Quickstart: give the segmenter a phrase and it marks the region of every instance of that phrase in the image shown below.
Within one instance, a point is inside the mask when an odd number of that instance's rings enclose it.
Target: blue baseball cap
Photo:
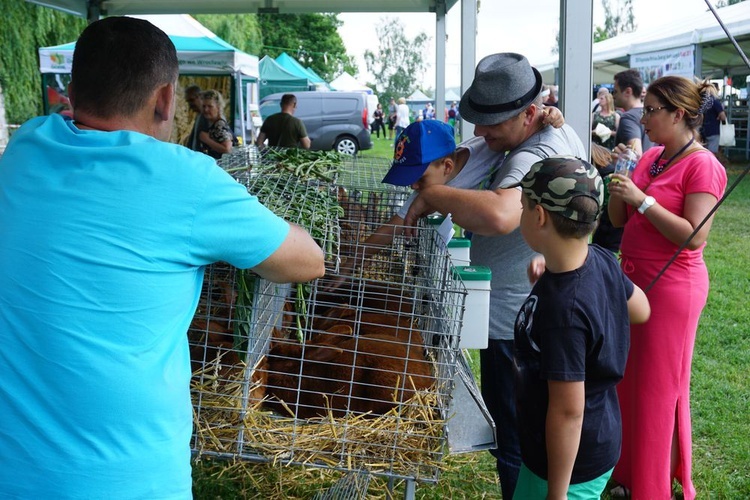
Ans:
[[[423,120],[409,125],[397,138],[392,165],[382,182],[397,185],[408,186],[416,182],[424,173],[431,162],[446,157],[456,150],[453,127],[438,120]]]

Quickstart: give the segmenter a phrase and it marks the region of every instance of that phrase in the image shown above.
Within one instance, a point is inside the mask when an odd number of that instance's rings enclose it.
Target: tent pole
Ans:
[[[100,19],[101,15],[101,8],[102,0],[89,0],[87,7],[87,19],[89,24],[90,24]]]
[[[245,103],[243,97],[242,78],[241,73],[239,70],[235,72],[236,98],[238,102],[238,107],[240,111],[239,116],[241,131],[242,144],[243,146],[247,144],[246,137],[245,114]]]

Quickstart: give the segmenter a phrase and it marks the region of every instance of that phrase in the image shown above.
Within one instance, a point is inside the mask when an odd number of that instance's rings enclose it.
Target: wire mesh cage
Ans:
[[[382,158],[365,159],[342,156],[321,161],[289,151],[243,147],[221,158],[220,165],[276,214],[307,229],[326,252],[327,277],[296,286],[274,284],[248,271],[238,270],[224,264],[210,265],[205,274],[203,294],[189,333],[194,374],[191,385],[195,422],[192,446],[194,453],[221,458],[309,465],[347,471],[358,476],[364,473],[411,480],[436,481],[447,446],[447,422],[459,356],[459,335],[466,293],[463,283],[451,273],[449,256],[433,225],[418,226],[410,237],[403,234],[404,227],[385,224],[409,196],[410,190],[380,183],[390,163]],[[376,252],[366,252],[364,241],[379,227],[393,242]],[[358,256],[362,264],[346,279],[337,278],[340,262]]]
[[[194,452],[221,457],[300,464],[436,482],[447,445],[446,426],[459,350],[458,339],[466,291],[450,272],[450,261],[431,227],[420,227],[413,238],[397,235],[393,244],[372,263],[380,273],[373,279],[359,273],[334,292],[327,291],[331,279],[319,279],[310,284],[293,287],[273,284],[247,272],[216,265],[206,273],[205,292],[191,332],[191,354],[196,365],[192,386],[195,417]],[[362,226],[361,221],[349,221],[354,226]]]

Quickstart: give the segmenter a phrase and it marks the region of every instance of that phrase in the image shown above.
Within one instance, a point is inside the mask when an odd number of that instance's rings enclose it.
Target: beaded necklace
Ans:
[[[691,138],[682,148],[665,163],[659,166],[659,162],[662,158],[666,149],[666,148],[662,151],[658,158],[653,162],[649,170],[651,177],[655,177],[661,173],[679,156],[693,144],[695,138]]]

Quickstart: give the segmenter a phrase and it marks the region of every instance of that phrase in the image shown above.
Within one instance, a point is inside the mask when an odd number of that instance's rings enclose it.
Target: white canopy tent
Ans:
[[[614,74],[630,67],[632,56],[688,47],[694,47],[695,66],[694,74],[707,78],[721,78],[725,76],[744,76],[750,72],[724,32],[711,11],[708,10],[702,14],[671,22],[657,28],[640,30],[624,34],[593,44],[592,57],[594,73],[594,83],[612,83]],[[750,50],[750,2],[743,2],[716,10],[724,24],[745,52]],[[560,63],[555,56],[543,61],[532,61],[542,73],[545,81],[551,83],[556,80],[555,75]]]
[[[432,102],[434,99],[428,96],[423,92],[421,90],[417,89],[409,96],[406,99],[407,102],[422,103]]]
[[[332,89],[338,91],[361,91],[369,94],[373,94],[373,89],[361,83],[353,76],[345,71],[343,73],[328,83]]]

